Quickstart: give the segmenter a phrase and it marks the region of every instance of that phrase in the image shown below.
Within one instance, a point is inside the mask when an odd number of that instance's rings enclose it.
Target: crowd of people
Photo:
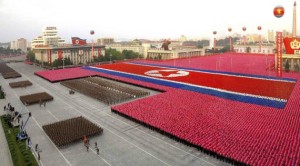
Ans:
[[[44,103],[48,101],[52,101],[53,100],[53,96],[52,96],[45,92],[40,92],[42,93],[36,93],[28,95],[20,96],[20,98],[21,102],[25,105],[29,105],[39,103]]]
[[[29,80],[25,80],[25,81],[11,82],[9,84],[10,87],[12,88],[25,87],[33,85],[32,84]]]
[[[87,137],[96,135],[101,134],[102,134],[103,130],[101,127],[99,127],[86,119],[85,118],[80,116],[80,117],[73,118],[46,125],[42,127],[45,132],[58,147],[60,147],[71,143],[82,139],[85,135]]]
[[[149,95],[150,93],[151,92],[131,88],[116,84],[102,79],[97,77],[89,77],[87,78],[80,79],[74,80],[70,80],[62,82],[61,84],[69,88],[80,92],[87,95],[95,98],[109,105],[118,103],[132,99],[140,97]]]
[[[13,69],[6,65],[8,64],[5,63],[0,63],[0,72],[2,75],[4,79],[14,78],[21,77],[21,75]]]

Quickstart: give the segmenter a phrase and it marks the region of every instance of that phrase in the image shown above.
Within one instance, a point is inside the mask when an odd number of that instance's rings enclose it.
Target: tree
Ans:
[[[230,45],[226,45],[221,49],[218,51],[222,53],[226,52],[230,52]]]
[[[139,54],[135,52],[134,52],[131,50],[123,50],[122,55],[123,55],[125,59],[135,59],[139,57]]]
[[[27,55],[26,57],[28,61],[33,62],[35,61],[35,55],[33,51],[29,51],[28,50]]]
[[[300,71],[300,67],[298,63],[296,63],[294,69],[295,67],[295,71]]]
[[[247,47],[246,50],[247,53],[250,53],[251,52],[251,48],[249,47]]]
[[[285,67],[285,71],[288,72],[289,72],[290,68],[290,66],[288,60],[286,60]]]
[[[62,59],[56,59],[52,62],[51,66],[53,67],[57,67],[61,66],[65,65],[63,66],[73,65],[73,64],[70,59],[71,58],[65,58],[64,62],[63,63]]]

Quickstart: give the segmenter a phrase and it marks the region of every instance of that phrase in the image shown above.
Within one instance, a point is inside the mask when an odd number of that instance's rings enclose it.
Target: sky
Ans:
[[[213,31],[217,31],[216,37],[219,38],[229,35],[227,28],[232,27],[232,33],[244,33],[241,27],[247,27],[246,34],[259,33],[257,29],[258,25],[262,27],[261,33],[265,35],[268,30],[280,31],[284,30],[292,31],[292,22],[293,6],[294,0],[207,0],[203,1],[199,0],[46,0],[0,0],[0,42],[9,42],[23,37],[29,41],[42,34],[42,28],[49,26],[54,26],[58,28],[58,36],[70,41],[71,37],[78,37],[89,40],[105,37],[111,37],[117,39],[145,39],[156,40],[165,38],[178,39],[182,34],[189,38],[211,38],[213,35]],[[273,8],[279,5],[285,7],[285,13],[283,17],[277,19],[273,14]],[[297,18],[300,18],[300,1],[297,7]],[[90,36],[90,30],[94,30],[95,34]],[[300,35],[300,29],[297,28],[297,35]],[[300,26],[300,21],[298,21],[298,27]]]

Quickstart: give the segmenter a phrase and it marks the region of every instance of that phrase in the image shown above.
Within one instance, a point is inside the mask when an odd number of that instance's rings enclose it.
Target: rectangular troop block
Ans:
[[[20,100],[21,100],[23,104],[28,105],[34,104],[36,103],[45,102],[53,100],[53,97],[47,93],[45,92],[40,92],[42,93],[38,93],[22,96],[20,96]]]
[[[29,81],[27,80],[25,81],[13,82],[9,83],[9,86],[12,88],[25,87],[30,86],[33,84]]]
[[[99,77],[89,77],[87,78],[72,80],[61,82],[61,84],[71,89],[92,97],[97,99],[109,105],[118,103],[145,96],[149,95],[151,93],[149,92],[133,88],[119,84],[116,83],[111,81],[108,81]]]
[[[14,78],[21,77],[21,75],[17,72],[14,71],[10,72],[2,73],[3,78],[5,79]]]
[[[80,117],[73,118],[46,125],[42,126],[43,129],[56,146],[60,147],[81,139],[85,136],[89,137],[95,135],[102,134],[103,130],[101,127],[99,127],[93,123],[86,119],[80,116]]]

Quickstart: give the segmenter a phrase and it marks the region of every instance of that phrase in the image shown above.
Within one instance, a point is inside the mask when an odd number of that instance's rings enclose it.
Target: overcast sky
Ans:
[[[234,33],[242,33],[242,28],[244,25],[247,29],[246,33],[258,33],[257,26],[262,26],[261,33],[265,34],[269,28],[277,31],[285,29],[291,32],[292,26],[292,17],[294,0],[207,0],[203,1],[199,0],[46,0],[0,0],[0,42],[8,42],[23,37],[29,41],[42,34],[42,28],[48,26],[56,26],[59,31],[58,35],[68,41],[73,36],[79,37],[90,40],[91,38],[96,39],[102,37],[124,38],[131,39],[139,38],[148,39],[155,39],[168,38],[175,39],[183,35],[189,38],[211,38],[213,30],[217,31],[217,38],[228,34],[228,27],[232,28]],[[280,5],[285,8],[285,15],[280,18],[276,18],[273,14],[274,7]],[[89,35],[90,30],[95,30],[95,36]],[[298,12],[297,16],[300,18],[299,2],[297,8]],[[297,27],[297,35],[300,35],[300,31]],[[298,21],[298,28],[300,25],[300,21]]]

